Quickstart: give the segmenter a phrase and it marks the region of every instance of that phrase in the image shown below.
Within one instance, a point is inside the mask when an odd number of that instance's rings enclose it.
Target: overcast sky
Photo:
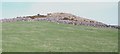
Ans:
[[[4,2],[118,2],[120,0],[1,0]]]
[[[2,18],[10,18],[19,16],[34,15],[39,13],[41,14],[45,14],[51,12],[62,12],[71,13],[78,16],[84,17],[90,19],[91,19],[102,22],[109,24],[118,24],[118,3],[116,2],[3,2],[2,5]]]

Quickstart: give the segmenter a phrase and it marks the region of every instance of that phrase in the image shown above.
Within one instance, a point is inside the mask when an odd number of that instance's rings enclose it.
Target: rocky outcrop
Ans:
[[[34,16],[18,17],[16,18],[4,19],[0,20],[0,21],[4,23],[5,22],[10,22],[23,21],[41,21],[46,20],[44,21],[54,22],[59,24],[60,23],[68,24],[79,25],[91,26],[98,27],[104,27],[115,28],[119,29],[120,27],[120,26],[108,25],[101,22],[96,21],[94,20],[88,19],[81,17],[77,16],[67,13],[49,13],[46,15],[42,15],[38,14]]]

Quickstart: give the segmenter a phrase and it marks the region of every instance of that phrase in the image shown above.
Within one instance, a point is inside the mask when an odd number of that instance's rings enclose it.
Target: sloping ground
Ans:
[[[2,23],[0,23],[0,53],[2,53]]]
[[[60,24],[49,22],[47,22],[43,21],[39,22],[35,21],[37,22],[17,22],[3,23],[2,31],[3,45],[3,51],[6,52],[38,52],[70,52],[102,52],[117,52],[118,50],[118,33],[117,29],[105,28],[98,28],[87,26],[89,27],[83,26],[75,26],[67,24]]]

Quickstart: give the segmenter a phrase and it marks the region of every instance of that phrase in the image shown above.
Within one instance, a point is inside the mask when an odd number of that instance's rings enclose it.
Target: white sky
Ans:
[[[4,2],[118,2],[120,0],[1,0]]]

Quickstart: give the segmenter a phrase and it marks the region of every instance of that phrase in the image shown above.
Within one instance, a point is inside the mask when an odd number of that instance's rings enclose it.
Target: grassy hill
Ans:
[[[2,30],[3,46],[2,44],[3,50],[5,52],[30,52],[28,51],[35,52],[67,52],[85,52],[117,52],[118,50],[118,33],[117,29],[107,28],[99,28],[87,26],[77,26],[65,24],[59,24],[50,22],[42,21],[40,22],[16,22],[4,23],[3,22],[2,27],[3,25]]]
[[[0,23],[0,53],[2,53],[2,23]]]

